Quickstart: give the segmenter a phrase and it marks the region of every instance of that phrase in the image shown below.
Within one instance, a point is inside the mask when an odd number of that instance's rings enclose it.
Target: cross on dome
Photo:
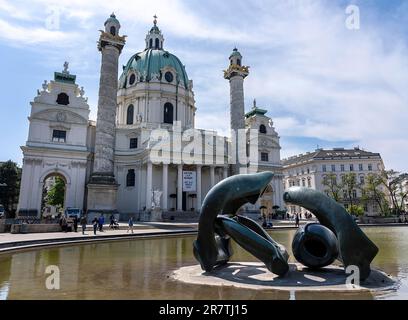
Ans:
[[[154,18],[153,22],[156,27],[157,24],[157,18],[158,18],[156,14],[152,17]]]

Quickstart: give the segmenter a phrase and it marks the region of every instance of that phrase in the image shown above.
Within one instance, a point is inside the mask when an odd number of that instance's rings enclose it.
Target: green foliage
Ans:
[[[351,205],[350,207],[349,205],[348,211],[350,214],[358,216],[363,216],[364,214],[364,210],[363,206],[359,205]]]
[[[0,186],[0,202],[4,207],[7,212],[13,212],[13,204],[17,203],[19,194],[21,174],[21,170],[15,162],[10,160],[5,162],[0,165],[0,184],[3,186]]]
[[[392,213],[397,215],[401,214],[404,210],[404,202],[408,195],[408,191],[404,191],[403,184],[404,180],[403,175],[396,171],[392,170],[382,170],[380,174],[379,173],[379,178],[382,184],[386,189],[390,198],[392,206]]]
[[[338,203],[341,199],[341,184],[338,184],[336,174],[330,173],[325,178],[322,183],[323,185],[327,187],[325,191],[328,196],[332,198]]]
[[[49,189],[46,198],[46,202],[47,204],[52,206],[63,207],[64,205],[65,188],[65,184],[64,180],[60,177],[56,176],[54,185]]]
[[[380,210],[380,214],[387,217],[390,213],[389,207],[390,207],[386,194],[383,190],[383,182],[381,176],[378,174],[371,174],[366,177],[366,182],[362,190],[363,195],[362,199],[364,203],[375,202]]]

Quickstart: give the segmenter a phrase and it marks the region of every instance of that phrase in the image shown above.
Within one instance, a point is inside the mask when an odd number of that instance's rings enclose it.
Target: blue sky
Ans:
[[[144,49],[144,38],[152,23],[152,15],[158,14],[158,24],[165,37],[164,48],[177,55],[186,66],[189,78],[193,80],[197,106],[196,127],[216,130],[221,134],[228,134],[229,87],[221,72],[228,64],[228,56],[235,45],[241,51],[245,65],[250,65],[250,74],[245,81],[246,109],[250,108],[255,97],[259,107],[267,109],[281,138],[282,157],[313,150],[318,146],[326,148],[359,146],[367,150],[381,153],[387,168],[408,172],[408,141],[407,137],[408,111],[408,1],[282,1],[239,1],[184,1],[178,0],[156,1],[37,0],[29,1],[16,1],[0,0],[0,68],[2,72],[0,91],[0,161],[11,159],[21,164],[22,154],[20,148],[27,140],[30,104],[44,80],[51,80],[54,71],[61,71],[63,62],[70,61],[70,72],[77,75],[77,83],[85,88],[91,108],[91,118],[95,119],[99,76],[100,56],[96,48],[96,41],[104,22],[113,10],[122,24],[121,32],[129,37],[119,63],[125,64],[131,55]],[[357,5],[360,11],[360,27],[357,31],[346,28],[346,7],[351,4]],[[59,24],[50,24],[54,17],[59,17]]]

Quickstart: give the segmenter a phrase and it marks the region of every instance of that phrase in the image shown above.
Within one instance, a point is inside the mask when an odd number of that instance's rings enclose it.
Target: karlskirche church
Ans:
[[[84,89],[65,63],[63,71],[54,73],[53,80],[44,82],[31,103],[31,112],[29,116],[29,132],[26,144],[21,147],[23,152],[23,167],[18,212],[19,216],[43,217],[44,213],[44,193],[49,178],[58,177],[65,183],[64,208],[78,208],[88,213],[88,219],[100,214],[116,214],[121,221],[131,216],[141,220],[161,220],[196,219],[205,196],[212,186],[231,175],[244,172],[272,171],[275,175],[269,186],[257,203],[245,205],[241,210],[245,214],[259,214],[261,208],[270,212],[275,208],[283,206],[282,199],[283,189],[279,137],[266,110],[257,107],[255,102],[245,114],[244,97],[244,80],[249,73],[248,67],[243,65],[241,53],[235,48],[230,55],[224,75],[230,86],[230,119],[231,137],[220,136],[215,131],[195,129],[195,116],[196,112],[193,81],[189,78],[185,67],[178,57],[166,50],[164,38],[155,18],[152,27],[145,37],[144,50],[131,56],[118,75],[118,60],[127,39],[120,35],[121,24],[113,13],[106,21],[100,33],[97,48],[101,55],[99,91],[96,122],[89,119],[90,110]],[[239,131],[244,133],[244,149],[251,147],[256,156],[257,162],[255,167],[238,161],[239,137],[232,134]]]

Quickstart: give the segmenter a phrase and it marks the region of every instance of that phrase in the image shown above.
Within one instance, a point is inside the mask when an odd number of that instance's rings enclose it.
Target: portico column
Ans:
[[[178,168],[177,189],[177,209],[178,211],[182,211],[182,168],[183,168],[182,164],[180,164],[179,163]]]
[[[201,198],[202,194],[201,187],[201,165],[198,165],[196,169],[197,173],[197,206],[197,210],[200,210],[201,208]]]
[[[210,167],[210,181],[211,189],[215,184],[215,167],[211,166]]]
[[[168,203],[167,205],[168,199],[168,164],[163,164],[162,180],[163,190],[163,195],[162,208],[163,210],[167,210],[168,208]]]
[[[223,179],[226,179],[228,176],[228,167],[224,167],[223,170]]]
[[[149,162],[147,164],[147,171],[146,190],[146,208],[147,210],[151,209],[152,201],[152,164],[153,163]]]

